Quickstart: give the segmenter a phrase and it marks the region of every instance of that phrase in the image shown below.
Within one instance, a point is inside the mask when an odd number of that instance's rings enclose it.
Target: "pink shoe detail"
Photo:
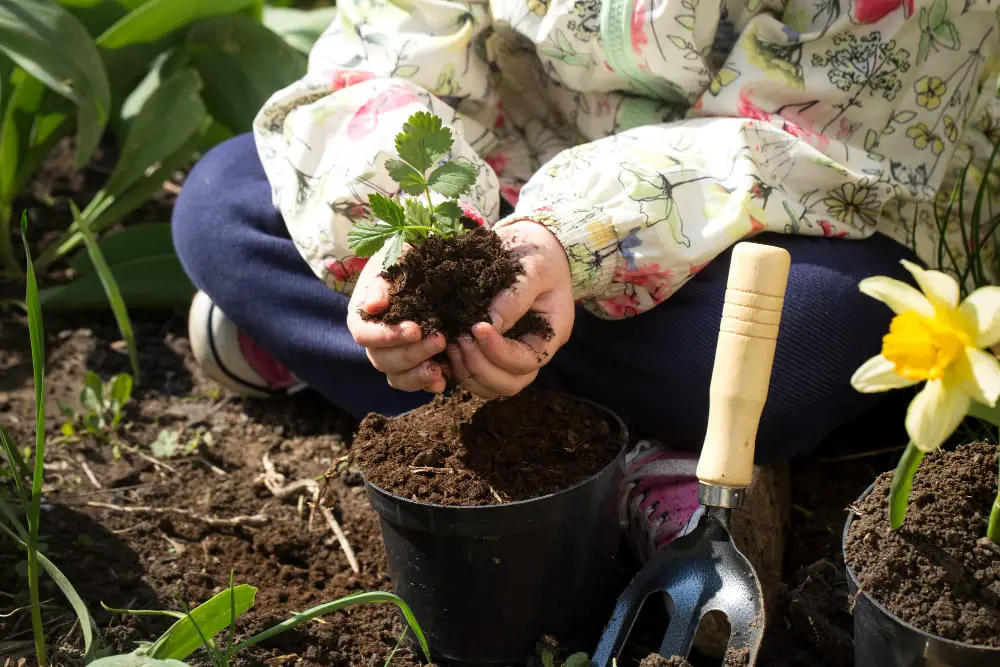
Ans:
[[[271,389],[278,390],[285,389],[297,383],[295,377],[282,365],[245,334],[241,331],[237,331],[237,337],[241,353],[250,365],[265,381]]]

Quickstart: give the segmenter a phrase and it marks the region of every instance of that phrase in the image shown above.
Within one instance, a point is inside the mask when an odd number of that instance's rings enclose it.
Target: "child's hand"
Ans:
[[[366,349],[368,358],[376,369],[386,374],[389,385],[397,389],[410,392],[422,390],[438,393],[444,391],[445,382],[440,365],[428,360],[445,349],[444,337],[439,334],[423,339],[419,326],[413,322],[389,325],[363,320],[358,311],[362,309],[367,313],[373,315],[387,309],[389,301],[389,283],[379,276],[383,265],[383,254],[381,250],[369,260],[359,277],[348,306],[347,325],[355,341]]]
[[[497,228],[496,233],[519,255],[525,272],[514,286],[499,294],[491,305],[492,323],[478,323],[473,328],[473,335],[460,338],[459,345],[449,345],[448,356],[456,379],[466,390],[486,398],[514,395],[530,384],[537,376],[538,371],[569,338],[573,327],[575,312],[569,265],[562,245],[546,227],[530,221],[521,221]],[[547,319],[554,334],[548,341],[533,335],[517,341],[501,336],[530,310],[534,310]]]

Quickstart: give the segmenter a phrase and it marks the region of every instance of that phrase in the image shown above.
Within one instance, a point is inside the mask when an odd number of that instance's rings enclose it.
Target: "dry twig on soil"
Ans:
[[[119,506],[108,503],[89,501],[84,506],[126,513],[155,514],[170,514],[177,515],[212,526],[258,526],[266,524],[269,520],[267,516],[260,514],[248,516],[238,516],[227,518],[219,518],[200,515],[189,510],[178,508],[159,508],[144,506]]]

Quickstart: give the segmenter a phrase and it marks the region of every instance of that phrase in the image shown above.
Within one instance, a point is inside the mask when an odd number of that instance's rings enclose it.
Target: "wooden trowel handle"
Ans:
[[[752,480],[756,437],[760,419],[767,395],[790,265],[790,255],[786,250],[771,246],[744,242],[736,245],[733,250],[711,384],[707,431],[697,470],[697,478],[704,484],[735,489],[747,488]]]

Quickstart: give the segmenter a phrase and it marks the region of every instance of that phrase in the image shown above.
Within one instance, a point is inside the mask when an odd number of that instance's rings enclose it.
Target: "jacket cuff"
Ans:
[[[574,298],[578,300],[599,297],[608,293],[620,260],[619,241],[615,227],[608,217],[598,209],[556,203],[527,211],[518,211],[499,222],[497,226],[504,226],[522,221],[528,221],[543,225],[555,235],[563,247],[569,263]]]

